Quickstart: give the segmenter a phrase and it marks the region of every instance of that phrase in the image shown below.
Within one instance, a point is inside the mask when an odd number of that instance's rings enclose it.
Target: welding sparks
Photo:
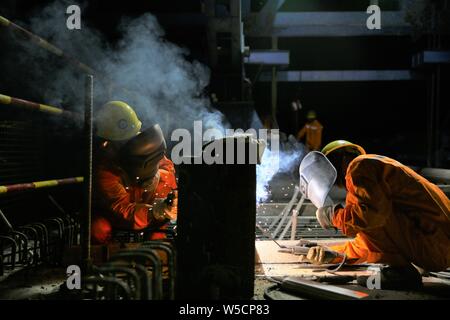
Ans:
[[[303,145],[290,138],[287,142],[281,144],[281,150],[274,152],[268,148],[265,151],[262,157],[261,162],[257,167],[257,203],[265,202],[270,198],[271,192],[269,186],[269,184],[273,177],[278,173],[292,172],[295,170],[295,166],[299,164],[304,155],[304,150]],[[284,186],[281,190],[285,191]],[[288,186],[287,189],[291,189]],[[269,201],[273,203],[273,200]]]

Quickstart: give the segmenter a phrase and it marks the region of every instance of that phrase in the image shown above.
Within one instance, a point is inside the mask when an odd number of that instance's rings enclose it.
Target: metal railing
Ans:
[[[82,281],[82,288],[80,291],[80,297],[84,299],[101,300],[105,299],[112,300],[150,300],[175,299],[175,250],[169,243],[160,241],[149,241],[143,243],[140,247],[133,249],[124,249],[118,252],[110,258],[108,262],[93,268],[93,274]],[[105,282],[105,278],[111,280]]]

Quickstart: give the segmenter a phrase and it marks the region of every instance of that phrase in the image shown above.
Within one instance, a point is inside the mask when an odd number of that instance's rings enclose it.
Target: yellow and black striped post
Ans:
[[[0,15],[0,27],[5,27],[9,29],[16,34],[22,39],[30,42],[60,57],[65,60],[69,63],[82,71],[86,74],[93,75],[105,82],[110,88],[110,90],[116,89],[120,90],[129,95],[135,94],[133,92],[125,88],[116,86],[109,78],[96,72],[94,69],[84,63],[79,61],[73,57],[69,55],[59,48],[40,37],[27,30],[4,17]]]
[[[31,110],[35,110],[37,111],[54,115],[65,116],[81,120],[82,116],[76,113],[52,106],[38,103],[30,101],[9,96],[0,94],[0,104],[13,106]]]
[[[68,55],[61,50],[44,39],[38,36],[16,24],[4,17],[0,15],[0,26],[6,27],[10,29],[25,40],[27,40],[48,51],[52,53],[65,59],[73,65],[86,73],[95,73],[95,71],[91,68],[85,64]]]
[[[25,183],[6,185],[0,186],[0,195],[23,191],[38,189],[53,187],[72,184],[83,183],[84,181],[84,177],[73,177],[71,178],[59,179],[40,181]]]

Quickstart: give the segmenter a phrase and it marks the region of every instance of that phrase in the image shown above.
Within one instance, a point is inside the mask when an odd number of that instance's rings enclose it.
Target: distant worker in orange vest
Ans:
[[[322,133],[323,127],[317,119],[316,111],[310,110],[307,115],[307,122],[303,128],[298,132],[297,136],[297,140],[302,140],[305,136],[305,144],[308,150],[309,151],[313,151],[320,150],[321,146],[322,138]]]

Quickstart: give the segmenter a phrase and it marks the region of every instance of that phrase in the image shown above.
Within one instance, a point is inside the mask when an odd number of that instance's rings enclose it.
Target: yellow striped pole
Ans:
[[[52,187],[64,185],[73,184],[83,183],[85,177],[73,177],[71,178],[59,179],[40,181],[35,182],[7,185],[0,186],[0,195],[9,193],[22,191],[39,189]]]
[[[0,94],[0,104],[8,105],[39,111],[45,113],[56,115],[60,115],[82,119],[81,114],[75,113],[68,111],[52,106],[38,103],[30,101],[9,96]]]
[[[44,39],[23,28],[4,17],[0,15],[0,26],[6,27],[10,29],[17,34],[25,39],[50,52],[65,59],[75,66],[87,73],[95,73],[95,71],[91,68],[85,64],[68,55],[61,50]]]

